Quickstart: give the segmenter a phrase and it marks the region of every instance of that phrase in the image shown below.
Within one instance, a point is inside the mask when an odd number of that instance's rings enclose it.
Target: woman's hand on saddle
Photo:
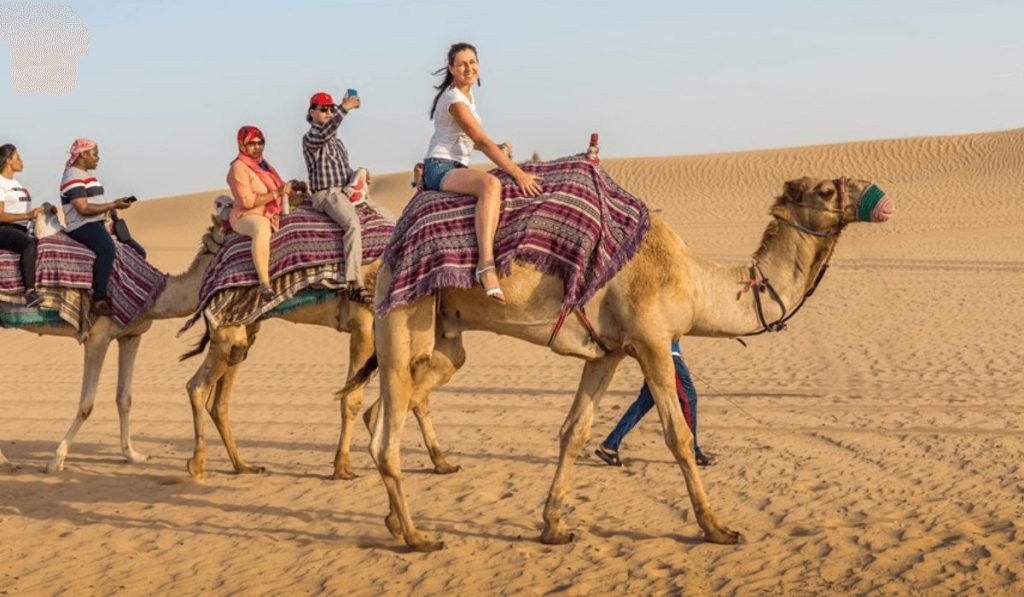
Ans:
[[[534,197],[540,194],[542,190],[541,187],[542,177],[532,175],[522,171],[515,178],[517,184],[526,196],[530,197]]]
[[[43,213],[43,207],[35,207],[31,209],[28,215],[30,220],[33,220]]]
[[[288,181],[290,182],[285,183],[283,187],[281,187],[279,196],[284,197],[291,197],[295,190],[292,181]]]

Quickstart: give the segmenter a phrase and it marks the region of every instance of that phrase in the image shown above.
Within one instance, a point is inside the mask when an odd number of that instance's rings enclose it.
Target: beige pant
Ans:
[[[253,262],[261,285],[269,286],[269,276],[270,242],[272,233],[270,220],[264,216],[256,215],[250,215],[239,218],[232,226],[233,230],[252,239],[251,249]]]
[[[361,231],[358,214],[355,207],[341,188],[336,187],[319,191],[312,195],[312,204],[315,209],[329,216],[343,228],[343,246],[345,257],[343,267],[346,282],[360,288],[364,286],[361,267],[362,257]]]

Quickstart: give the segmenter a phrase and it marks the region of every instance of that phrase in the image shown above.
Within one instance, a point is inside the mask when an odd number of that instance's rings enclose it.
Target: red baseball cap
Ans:
[[[311,97],[310,102],[310,107],[315,106],[331,106],[336,105],[331,95],[325,92],[318,92]]]

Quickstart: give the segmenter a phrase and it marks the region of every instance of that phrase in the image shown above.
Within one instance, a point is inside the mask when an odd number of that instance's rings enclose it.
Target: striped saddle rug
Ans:
[[[513,260],[531,264],[543,272],[561,276],[564,281],[563,311],[580,308],[633,257],[650,227],[649,211],[643,202],[623,189],[600,167],[577,155],[548,162],[523,164],[523,171],[542,177],[542,193],[536,197],[525,197],[510,176],[499,170],[492,171],[503,183],[503,202],[495,244],[496,266],[501,274],[508,274]],[[383,258],[393,275],[387,299],[377,307],[377,315],[382,316],[439,288],[469,288],[473,286],[477,255],[474,221],[476,201],[475,197],[439,192],[421,192],[412,198],[399,220]]]
[[[280,227],[271,240],[270,278],[276,298],[267,302],[260,302],[256,291],[259,281],[252,259],[250,238],[232,232],[205,273],[200,289],[198,309],[179,330],[179,336],[204,316],[213,327],[254,322],[306,289],[313,287],[339,288],[345,284],[342,266],[344,255],[342,229],[328,216],[311,208],[307,202],[291,213],[281,216]],[[370,263],[381,256],[394,228],[394,223],[365,203],[357,206],[362,233],[363,265]]]
[[[92,305],[86,297],[92,285],[92,269],[95,256],[88,248],[61,232],[38,240],[36,288],[44,298],[42,309],[50,308],[54,301],[64,304],[59,310],[62,319],[80,331],[87,319],[82,312]],[[116,256],[108,288],[108,297],[113,313],[113,319],[125,328],[140,314],[151,306],[166,284],[166,275],[155,268],[129,247],[115,240]],[[9,251],[0,251],[0,301],[22,305],[24,288],[19,266],[20,255]],[[67,300],[68,291],[77,291],[81,296],[72,301]],[[17,321],[32,319],[23,317]]]

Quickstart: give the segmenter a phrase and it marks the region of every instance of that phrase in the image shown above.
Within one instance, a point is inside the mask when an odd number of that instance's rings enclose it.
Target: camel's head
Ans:
[[[229,218],[233,203],[232,197],[222,195],[215,198],[213,205],[211,217],[211,227],[203,238],[203,243],[206,249],[210,253],[216,253],[219,249],[224,244],[227,233],[230,229]]]
[[[227,226],[234,201],[232,197],[225,195],[219,195],[214,199],[212,207],[212,214],[215,225],[218,221],[223,225]]]
[[[881,222],[888,220],[894,214],[894,203],[878,185],[866,180],[841,178],[837,179],[818,179],[804,177],[785,183],[783,195],[778,198],[771,211],[776,217],[810,231],[827,235],[837,233],[847,224],[858,221]]]

